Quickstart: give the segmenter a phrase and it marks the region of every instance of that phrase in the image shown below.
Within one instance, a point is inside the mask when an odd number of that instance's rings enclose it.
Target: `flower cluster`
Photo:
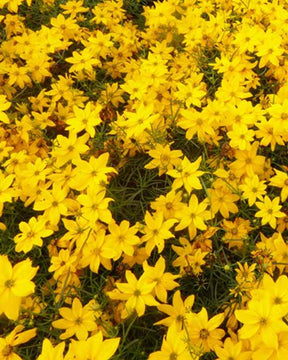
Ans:
[[[5,0],[0,2],[0,312],[4,325],[0,340],[0,358],[6,360],[36,359],[75,360],[122,358],[181,360],[205,358],[206,354],[220,360],[276,360],[288,358],[288,295],[287,291],[288,257],[288,171],[287,154],[288,132],[288,61],[287,38],[288,0],[270,1],[181,0],[143,1],[105,0],[101,1],[67,0]],[[136,332],[146,328],[158,334],[154,346],[144,349]]]

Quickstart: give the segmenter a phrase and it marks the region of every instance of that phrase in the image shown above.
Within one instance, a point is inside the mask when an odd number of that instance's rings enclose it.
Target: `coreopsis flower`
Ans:
[[[105,229],[101,228],[96,232],[92,232],[83,245],[83,247],[78,250],[82,251],[80,262],[79,266],[84,267],[89,266],[92,272],[98,273],[100,264],[101,264],[107,269],[112,270],[111,259],[117,255],[117,251],[116,251],[111,243],[109,244],[106,243],[106,238]]]
[[[255,284],[256,277],[255,273],[256,263],[254,263],[250,267],[246,261],[243,265],[237,261],[238,269],[235,269],[236,273],[237,273],[236,278],[237,283],[238,283],[241,288],[241,290],[245,290],[246,291],[252,289],[254,284]]]
[[[93,53],[92,53],[91,49],[87,48],[84,48],[81,52],[73,51],[72,55],[73,56],[65,59],[68,63],[74,64],[70,67],[69,72],[80,72],[84,71],[88,72],[92,72],[94,67],[100,64],[100,60],[94,57]]]
[[[244,183],[240,185],[239,184],[239,189],[244,192],[243,193],[242,195],[244,199],[248,199],[248,203],[250,207],[251,206],[255,203],[257,199],[261,201],[263,201],[263,197],[266,193],[266,187],[265,181],[260,181],[259,177],[258,176],[254,174],[254,175],[250,177],[250,176],[246,177]]]
[[[67,355],[67,360],[70,359],[85,360],[89,359],[94,360],[109,360],[113,356],[117,349],[121,338],[120,337],[116,338],[107,339],[103,340],[103,335],[102,331],[98,331],[95,335],[91,336],[85,341],[77,341],[72,339],[71,344],[70,342],[69,349]],[[44,357],[43,360],[47,360]]]
[[[56,17],[51,18],[50,22],[54,29],[55,28],[61,34],[62,34],[64,40],[74,39],[76,34],[79,30],[79,26],[76,21],[77,20],[70,17],[66,19],[63,14],[58,14],[58,16]]]
[[[5,175],[1,170],[0,173],[0,216],[2,216],[3,209],[5,201],[6,202],[11,202],[13,197],[14,194],[15,196],[15,191],[13,190],[11,186],[15,178],[15,175],[11,174],[6,176]]]
[[[185,135],[188,140],[191,140],[194,136],[196,134],[199,141],[204,141],[208,136],[213,137],[215,136],[215,132],[212,126],[212,118],[207,118],[203,112],[198,111],[193,108],[188,109],[183,109],[180,113],[179,121],[178,119],[176,124],[182,128],[182,129],[186,130],[186,135]]]
[[[92,187],[88,187],[86,194],[82,194],[78,195],[77,200],[82,206],[81,212],[83,217],[88,220],[89,220],[91,224],[95,224],[96,220],[100,220],[108,224],[112,222],[112,217],[111,212],[108,208],[109,202],[113,200],[112,198],[105,198],[106,193],[105,190],[100,189]]]
[[[116,300],[122,300],[126,301],[125,305],[125,309],[121,316],[125,318],[130,315],[135,311],[140,318],[145,312],[146,305],[153,306],[157,306],[159,303],[155,299],[152,294],[152,292],[156,284],[156,281],[151,283],[142,275],[138,280],[135,276],[130,270],[126,270],[125,275],[128,283],[115,283],[117,289],[109,292],[107,294],[111,299]]]
[[[60,339],[64,340],[73,336],[74,334],[78,340],[86,340],[88,336],[88,332],[94,331],[97,329],[97,325],[95,319],[93,308],[93,300],[83,307],[79,299],[78,298],[74,298],[71,309],[66,307],[59,308],[59,313],[62,317],[62,319],[59,319],[52,322],[52,326],[59,329],[65,330],[65,332],[60,335]]]
[[[175,192],[177,191],[173,190],[172,190],[165,195],[161,195],[153,202],[151,202],[151,207],[152,209],[157,211],[158,212],[162,212],[165,220],[175,218],[180,220],[183,209],[185,209],[186,205],[182,201],[182,191]]]
[[[134,251],[134,246],[140,244],[140,238],[135,234],[138,232],[138,228],[135,226],[130,227],[129,221],[123,220],[118,226],[115,222],[111,222],[108,227],[110,234],[107,235],[105,241],[108,247],[113,248],[117,254],[114,258],[114,261],[121,257],[122,253],[126,254],[133,257]]]
[[[154,159],[147,164],[145,166],[146,169],[152,169],[158,167],[159,169],[159,176],[160,176],[167,172],[167,171],[172,169],[181,162],[180,158],[183,154],[181,150],[171,150],[169,145],[164,146],[160,144],[157,144],[155,148],[149,151],[149,155]]]
[[[207,202],[203,201],[200,203],[198,203],[198,199],[196,195],[192,194],[190,198],[189,203],[187,207],[183,209],[181,216],[180,222],[175,229],[177,231],[185,229],[183,228],[188,228],[189,234],[190,239],[193,239],[197,233],[197,229],[202,230],[206,230],[207,226],[204,221],[211,219],[211,211],[206,210],[208,205]]]
[[[177,253],[178,257],[173,261],[173,266],[180,267],[180,273],[183,274],[192,273],[197,276],[201,272],[203,271],[201,267],[206,263],[204,259],[208,252],[200,250],[202,248],[195,248],[188,239],[184,238],[179,239],[181,246],[172,245],[173,250]]]
[[[55,141],[55,145],[51,153],[51,154],[55,159],[55,166],[60,167],[67,163],[69,161],[73,160],[80,159],[80,154],[82,154],[89,150],[89,148],[86,143],[90,137],[88,133],[81,136],[77,136],[76,132],[70,132],[68,138],[62,135],[57,136]]]
[[[193,75],[189,77],[185,84],[178,82],[177,85],[178,91],[176,91],[174,95],[176,99],[184,102],[187,108],[191,107],[191,105],[197,106],[197,107],[201,108],[201,100],[206,94],[205,87],[201,81],[203,74],[193,74]]]
[[[221,345],[221,339],[225,334],[224,330],[218,328],[224,320],[224,313],[217,314],[208,321],[208,314],[206,308],[203,307],[200,312],[196,314],[192,314],[188,321],[187,328],[189,335],[189,339],[192,345],[196,345],[203,349],[204,352],[208,352],[215,349],[215,347]]]
[[[279,307],[279,309],[286,309],[288,314],[288,279],[286,275],[280,275],[275,282],[269,274],[265,273],[261,282],[258,288],[251,290],[252,298],[261,301],[261,298],[268,297],[271,303],[275,308]]]
[[[23,180],[21,179],[21,186],[24,187],[31,187],[29,188],[35,187],[40,183],[38,182],[43,182],[46,180],[46,176],[51,173],[51,169],[47,167],[47,161],[42,160],[41,158],[37,158],[35,162],[34,163],[30,162],[27,163],[21,172],[21,177]]]
[[[238,212],[238,208],[235,202],[240,199],[238,195],[232,193],[232,192],[226,184],[222,182],[218,182],[220,183],[214,183],[214,189],[208,189],[210,196],[211,208],[213,215],[220,211],[221,215],[225,218],[229,218],[229,213],[236,213]]]
[[[117,171],[113,167],[107,166],[107,164],[109,157],[109,153],[107,152],[102,154],[96,158],[92,156],[89,159],[89,161],[86,161],[79,159],[72,162],[77,166],[73,169],[72,178],[70,183],[72,188],[81,191],[88,187],[93,187],[95,191],[98,187],[100,191],[108,182],[108,174],[117,174]]]
[[[227,135],[230,139],[230,145],[231,147],[236,149],[243,150],[249,149],[250,145],[254,138],[254,131],[250,129],[244,124],[233,124],[233,128],[232,130],[227,132]]]
[[[205,173],[202,171],[198,170],[202,160],[201,156],[194,162],[190,162],[188,158],[184,156],[184,158],[181,162],[181,164],[176,166],[176,168],[168,171],[167,174],[174,178],[175,178],[172,187],[175,190],[184,186],[185,190],[189,193],[194,189],[202,189],[202,186],[200,182],[199,177]]]
[[[147,211],[145,217],[145,221],[146,225],[143,230],[144,234],[141,239],[141,241],[146,242],[145,248],[149,256],[156,245],[159,253],[163,251],[165,243],[164,239],[165,240],[174,237],[173,233],[171,233],[170,229],[177,221],[176,219],[172,219],[164,220],[163,214],[161,212],[157,212],[152,215]]]
[[[1,337],[0,340],[0,356],[1,360],[22,360],[22,358],[14,352],[14,348],[19,345],[27,342],[31,339],[36,336],[36,331],[37,329],[35,328],[21,332],[24,328],[24,326],[22,325],[17,325],[5,338]]]
[[[274,263],[277,266],[281,273],[286,269],[288,268],[287,260],[288,256],[288,245],[284,240],[281,234],[279,233],[280,234],[275,234],[275,237],[273,242],[274,248],[272,252]]]
[[[42,349],[41,353],[37,358],[37,360],[64,360],[63,354],[65,347],[65,343],[64,341],[59,343],[59,344],[54,347],[49,339],[45,338],[43,341],[42,345]]]
[[[194,295],[190,295],[183,301],[181,297],[181,293],[178,289],[174,294],[172,300],[172,305],[165,304],[161,304],[157,306],[158,310],[168,315],[169,316],[155,323],[154,325],[163,325],[169,327],[175,325],[177,330],[180,331],[184,328],[184,323],[187,319],[192,313],[192,308],[194,303],[195,297]]]
[[[6,100],[6,96],[4,95],[0,95],[0,122],[2,122],[6,124],[9,124],[10,122],[10,120],[5,112],[5,111],[9,109],[11,105],[11,103]]]
[[[188,348],[186,338],[187,340],[187,335],[184,330],[180,332],[173,325],[168,328],[167,334],[163,340],[161,350],[154,352],[149,355],[148,360],[172,360],[170,359],[185,360],[191,358]],[[193,357],[195,360],[199,358]]]
[[[13,148],[12,146],[8,146],[7,142],[5,141],[0,141],[0,162],[1,162],[6,158],[8,157],[10,153]]]
[[[280,309],[274,306],[273,305],[268,297],[265,297],[260,300],[254,300],[253,298],[249,301],[247,310],[236,310],[235,313],[236,317],[240,322],[244,324],[242,328],[238,332],[240,339],[250,339],[256,335],[260,335],[262,340],[267,347],[274,348],[278,348],[278,334],[283,331],[288,331],[288,327],[282,319],[287,313],[287,309],[284,308]]]
[[[154,267],[148,265],[147,260],[143,264],[143,271],[144,269],[143,277],[148,280],[148,282],[152,283],[156,282],[153,292],[159,300],[165,303],[167,302],[167,290],[171,290],[180,285],[173,280],[179,278],[179,275],[174,275],[168,272],[165,272],[165,264],[166,266],[165,259],[161,256],[160,256]]]
[[[223,342],[223,347],[218,346],[220,345],[215,346],[215,351],[217,356],[218,356],[217,360],[247,360],[251,359],[251,355],[250,351],[243,351],[242,341],[234,341],[229,337],[230,338],[226,338],[224,344]]]
[[[237,177],[241,177],[243,175],[247,175],[251,177],[253,175],[251,174],[262,175],[265,162],[265,157],[257,154],[258,146],[259,148],[259,143],[255,141],[251,146],[250,149],[242,150],[236,150],[235,155],[236,160],[230,165],[230,169],[234,172]]]
[[[41,246],[43,245],[43,237],[47,237],[53,234],[53,230],[47,228],[45,219],[37,219],[33,217],[29,219],[28,223],[24,222],[20,222],[19,227],[21,233],[16,235],[14,238],[14,241],[16,244],[15,250],[18,252],[23,251],[26,253],[31,250],[34,245]]]
[[[17,320],[19,313],[22,298],[34,293],[35,284],[31,279],[37,274],[38,267],[32,267],[32,263],[30,259],[27,259],[18,263],[13,267],[12,266],[7,255],[0,255],[0,313],[4,313],[8,318],[13,320]]]
[[[261,39],[261,43],[257,45],[257,50],[256,55],[260,57],[259,67],[262,68],[266,65],[271,63],[272,64],[276,66],[280,65],[279,64],[279,59],[282,54],[283,54],[284,50],[282,46],[281,47],[282,40],[281,36],[276,32],[274,32],[270,29],[269,28]]]
[[[285,213],[284,213],[280,211],[281,207],[281,205],[279,205],[280,198],[276,197],[272,200],[267,196],[265,196],[263,202],[256,202],[256,206],[260,209],[255,215],[257,217],[261,217],[261,224],[264,225],[268,223],[271,227],[275,229],[276,227],[276,220],[277,218],[286,217]]]
[[[44,211],[44,217],[52,222],[51,223],[56,225],[59,223],[61,215],[67,215],[68,210],[69,200],[67,199],[68,189],[62,188],[57,184],[54,184],[52,190],[44,190],[42,194],[41,199],[34,201],[34,210],[39,211]]]
[[[78,0],[80,1],[74,0],[70,0],[65,4],[61,4],[60,7],[64,10],[63,13],[63,14],[70,15],[71,18],[75,18],[78,13],[85,13],[89,11],[89,9],[83,6],[83,0]]]
[[[88,102],[83,110],[75,105],[73,108],[74,116],[70,118],[65,122],[69,125],[66,129],[69,131],[78,133],[84,130],[93,138],[95,135],[95,127],[101,123],[100,112],[102,108],[100,104],[92,105],[91,106],[91,102]]]
[[[285,172],[280,171],[276,169],[275,168],[276,175],[271,178],[270,181],[270,185],[273,186],[277,187],[281,189],[281,202],[283,202],[287,199],[288,195],[288,174]]]
[[[63,250],[63,249],[56,255],[51,257],[51,264],[49,268],[48,269],[49,272],[54,272],[53,276],[55,280],[59,280],[61,278],[65,278],[74,273],[75,273],[78,260],[77,256],[73,254],[71,254],[69,250]]]
[[[245,239],[246,239],[249,232],[253,229],[250,225],[250,221],[242,218],[237,217],[233,222],[225,219],[223,220],[222,227],[225,232],[225,233],[222,239],[224,242],[229,244],[229,248],[231,248],[235,246],[239,248],[243,248]]]
[[[264,146],[268,146],[270,144],[272,152],[273,151],[274,151],[277,143],[278,144],[282,146],[286,145],[283,139],[283,128],[279,127],[279,124],[278,124],[272,120],[268,120],[264,119],[259,122],[256,125],[258,129],[255,132],[256,137],[260,139],[260,145]]]
[[[159,118],[159,114],[154,114],[154,108],[153,104],[149,104],[149,106],[144,105],[144,103],[140,103],[140,104],[137,108],[136,112],[125,112],[121,121],[117,121],[120,128],[123,126],[125,134],[128,138],[134,137],[132,138],[137,138],[147,130],[151,130],[152,123]]]

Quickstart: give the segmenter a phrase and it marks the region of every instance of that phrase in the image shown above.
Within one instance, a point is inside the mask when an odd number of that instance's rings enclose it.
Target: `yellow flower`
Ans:
[[[107,164],[109,157],[109,153],[107,152],[102,154],[98,157],[90,156],[89,161],[85,161],[80,159],[73,161],[76,166],[72,173],[72,178],[70,184],[72,188],[80,191],[83,190],[89,186],[100,190],[103,189],[108,182],[108,174],[113,173],[117,174],[117,171],[113,167],[107,166]]]
[[[172,219],[164,220],[163,214],[161,212],[157,212],[152,216],[147,210],[145,217],[145,221],[146,225],[143,230],[144,234],[141,239],[142,241],[147,243],[146,244],[145,248],[149,256],[156,245],[160,254],[163,251],[165,243],[164,240],[174,237],[174,235],[169,230],[177,221],[176,219]]]
[[[153,306],[157,306],[159,303],[153,298],[152,292],[157,282],[148,282],[142,274],[138,281],[133,273],[128,269],[125,274],[128,283],[116,283],[117,289],[109,292],[107,294],[111,299],[116,300],[127,300],[125,304],[125,309],[121,316],[124,318],[130,315],[135,311],[140,318],[145,312],[145,305]]]
[[[99,59],[95,58],[90,48],[84,48],[80,53],[76,51],[73,51],[73,56],[65,59],[67,62],[72,64],[74,64],[70,67],[69,72],[80,72],[84,71],[88,72],[93,71],[93,67],[99,65],[100,63]]]
[[[179,275],[174,275],[168,272],[165,272],[165,264],[166,266],[165,259],[161,256],[160,256],[154,267],[148,265],[147,260],[143,264],[143,268],[144,272],[143,274],[143,278],[148,280],[148,282],[152,283],[156,282],[156,284],[153,291],[156,295],[159,300],[165,303],[167,302],[167,290],[171,290],[180,285],[173,280],[179,278]]]
[[[67,198],[68,190],[60,187],[58,184],[54,184],[52,191],[50,190],[44,190],[42,195],[42,199],[35,201],[34,206],[34,210],[39,211],[44,211],[44,217],[51,221],[52,224],[56,225],[59,223],[61,215],[67,215],[68,205],[68,200]]]
[[[167,174],[171,176],[175,179],[172,186],[173,189],[177,189],[184,186],[185,190],[189,193],[194,189],[202,189],[202,186],[200,182],[199,177],[205,173],[198,170],[201,163],[201,156],[194,162],[190,162],[188,158],[185,156],[180,165],[179,165],[174,169],[168,171]]]
[[[54,348],[49,339],[45,338],[43,341],[42,345],[42,349],[41,353],[38,357],[37,360],[63,360],[63,354],[65,346],[65,342],[61,342],[57,345]]]
[[[67,354],[67,360],[70,359],[85,360],[89,359],[94,360],[109,360],[113,355],[116,351],[119,344],[121,338],[117,338],[107,339],[103,341],[103,335],[100,330],[98,333],[90,337],[85,341],[78,341],[72,340],[69,346],[69,350]]]
[[[227,134],[230,139],[230,145],[231,147],[236,149],[245,150],[250,148],[250,145],[254,138],[254,131],[250,129],[244,124],[233,124],[233,130],[227,132]]]
[[[287,199],[288,195],[288,174],[285,172],[280,171],[276,169],[275,168],[276,175],[271,178],[270,181],[270,185],[273,186],[279,187],[281,190],[281,201],[283,202]]]
[[[218,357],[217,360],[248,360],[252,357],[251,356],[250,352],[248,352],[242,351],[242,342],[233,342],[231,338],[226,338],[223,347],[218,346],[218,345],[215,347],[215,351]]]
[[[136,138],[142,135],[142,137],[146,129],[147,131],[151,130],[152,125],[154,121],[155,121],[159,118],[159,114],[154,114],[154,108],[153,104],[145,105],[141,103],[137,107],[136,112],[126,112],[123,114],[124,118],[122,121],[119,121],[119,127],[126,128],[126,135],[129,139],[130,137]]]
[[[23,332],[21,332],[24,328],[25,327],[21,325],[17,325],[5,338],[0,338],[0,359],[3,360],[19,360],[23,359],[14,352],[14,347],[21,344],[28,342],[31,339],[36,336],[36,328],[31,329]]]
[[[77,137],[77,134],[74,132],[70,132],[68,138],[62,135],[58,135],[55,141],[54,147],[51,153],[54,158],[56,159],[55,164],[57,167],[61,167],[66,163],[71,160],[75,161],[75,160],[80,158],[80,154],[84,154],[90,148],[85,144],[90,137],[88,133]]]
[[[182,332],[178,332],[175,326],[171,326],[168,330],[167,335],[163,340],[161,350],[154,352],[149,355],[148,360],[186,360],[192,358],[189,353],[186,339],[187,336],[184,330]],[[193,357],[193,359],[197,360],[199,357]]]
[[[208,205],[205,201],[198,203],[198,199],[196,195],[192,194],[189,201],[188,207],[183,209],[181,218],[179,223],[175,229],[177,231],[181,230],[187,227],[189,232],[190,239],[193,239],[197,233],[197,229],[202,230],[206,230],[207,226],[203,221],[211,219],[211,212],[206,209]]]
[[[238,261],[237,264],[239,268],[234,270],[237,272],[236,279],[238,285],[237,289],[241,290],[241,292],[246,291],[246,292],[252,290],[255,285],[256,275],[255,277],[255,272],[256,264],[254,263],[250,267],[246,261],[243,266]]]
[[[253,175],[252,177],[249,176],[245,178],[245,180],[244,184],[239,185],[240,190],[243,190],[243,194],[242,195],[244,199],[248,199],[248,203],[250,207],[251,206],[256,202],[256,198],[263,202],[263,197],[266,193],[265,189],[266,189],[265,181],[260,181],[258,176],[257,175]]]
[[[173,190],[169,192],[164,196],[165,195],[161,195],[153,202],[151,202],[151,207],[152,209],[157,211],[158,212],[162,212],[165,220],[174,218],[179,219],[181,218],[183,209],[186,207],[186,204],[182,203],[182,191],[175,192],[177,191]]]
[[[70,125],[66,128],[68,132],[69,131],[78,133],[84,130],[93,138],[95,135],[95,127],[101,123],[101,119],[99,114],[102,108],[101,105],[98,104],[91,106],[91,102],[88,102],[83,110],[77,106],[73,106],[74,117],[70,118],[66,121],[67,125]]]
[[[261,224],[264,225],[268,223],[271,227],[275,229],[276,227],[276,218],[280,218],[286,216],[285,213],[284,213],[280,211],[281,207],[281,205],[279,205],[280,198],[279,197],[275,197],[271,202],[271,199],[267,196],[264,197],[264,202],[256,202],[256,206],[260,209],[255,215],[257,217],[261,217]]]
[[[0,95],[0,121],[6,123],[4,124],[9,124],[10,122],[10,121],[5,111],[8,110],[11,105],[11,103],[6,100],[6,96],[4,95]]]
[[[54,272],[53,276],[55,280],[59,280],[60,277],[65,279],[67,277],[72,273],[76,272],[76,264],[78,259],[76,255],[70,254],[70,250],[64,250],[62,249],[57,256],[52,256],[51,259],[51,264],[49,268],[48,269],[49,272]]]
[[[177,85],[178,91],[176,91],[174,95],[176,99],[184,102],[187,108],[191,107],[191,105],[197,106],[197,107],[201,108],[201,99],[206,95],[205,86],[202,86],[206,83],[201,83],[201,79],[203,76],[203,74],[196,74],[198,75],[194,75],[194,79],[190,76],[186,82],[185,84],[178,82]]]
[[[203,113],[198,111],[193,108],[183,109],[180,114],[179,120],[177,120],[177,125],[186,130],[186,135],[185,135],[188,140],[190,140],[194,137],[195,133],[200,141],[204,141],[207,139],[207,135],[213,137],[215,136],[215,132],[212,126],[212,118],[207,119]]]
[[[276,266],[277,266],[281,273],[286,269],[288,268],[288,245],[284,240],[281,234],[280,233],[278,234],[274,234],[277,235],[275,239],[273,244],[274,246],[274,251],[272,251],[273,260],[274,260]]]
[[[9,319],[16,320],[18,319],[21,300],[22,298],[31,294],[34,292],[35,285],[31,280],[36,274],[38,267],[31,267],[32,261],[27,259],[18,263],[13,267],[12,266],[7,256],[5,255],[0,255],[0,313],[4,313]]]
[[[110,211],[108,208],[109,202],[113,200],[112,198],[105,198],[105,190],[100,189],[92,187],[87,188],[87,194],[81,194],[77,197],[77,201],[82,205],[82,215],[85,219],[89,220],[91,224],[95,224],[98,219],[108,224],[112,222],[112,216]]]
[[[258,334],[260,335],[262,340],[267,347],[273,348],[277,348],[278,344],[278,339],[277,334],[282,331],[287,331],[287,326],[281,318],[286,315],[287,312],[285,308],[280,309],[272,305],[268,297],[264,297],[259,301],[253,299],[249,301],[247,310],[236,310],[235,313],[237,319],[244,324],[242,328],[238,332],[241,339],[250,339],[254,336]]]
[[[84,13],[89,11],[89,9],[85,7],[83,7],[83,0],[75,1],[77,0],[70,0],[65,4],[61,4],[60,7],[65,10],[62,13],[70,15],[71,18],[73,18],[79,13]]]
[[[115,261],[120,258],[123,253],[133,257],[135,244],[136,245],[140,243],[140,238],[136,234],[138,230],[136,226],[130,227],[129,221],[123,220],[118,226],[115,222],[111,222],[108,226],[110,233],[111,234],[107,235],[105,241],[108,247],[113,248],[117,254],[114,258]]]
[[[282,45],[281,47],[282,40],[281,36],[276,32],[274,32],[269,28],[261,39],[261,43],[257,46],[257,50],[256,55],[260,57],[259,67],[261,68],[270,63],[276,66],[280,65],[279,64],[279,59],[283,52],[284,50]]]
[[[101,263],[106,269],[110,270],[112,269],[111,260],[109,260],[118,254],[112,245],[106,243],[106,238],[105,229],[101,228],[96,232],[92,232],[87,240],[84,244],[82,250],[82,255],[79,266],[84,267],[89,266],[92,272],[98,273],[99,267]]]
[[[34,245],[41,246],[43,245],[43,237],[49,236],[54,232],[50,229],[46,229],[46,222],[43,218],[39,220],[34,217],[29,219],[28,223],[24,222],[20,222],[19,227],[21,233],[16,235],[14,238],[14,241],[16,244],[15,250],[18,252],[23,251],[26,253],[31,250]]]
[[[152,169],[158,167],[159,167],[159,176],[163,175],[165,173],[169,170],[173,169],[175,165],[178,165],[181,161],[179,158],[183,155],[181,150],[171,150],[169,145],[164,146],[160,144],[157,144],[155,149],[150,150],[148,154],[154,159],[146,165],[145,166],[146,169]]]
[[[59,312],[62,317],[63,318],[52,322],[52,326],[59,329],[65,329],[64,333],[60,335],[60,339],[64,340],[73,336],[76,335],[77,339],[82,340],[86,340],[88,336],[88,333],[97,329],[97,325],[95,321],[94,313],[92,308],[93,300],[89,302],[86,306],[82,307],[81,301],[77,298],[74,298],[71,309],[66,307],[59,308]]]
[[[214,183],[215,188],[213,189],[209,189],[211,206],[211,209],[214,215],[219,211],[224,218],[228,218],[229,217],[229,213],[236,213],[238,212],[238,208],[235,202],[239,199],[238,195],[232,193],[231,191],[225,183],[221,183],[217,184]]]
[[[196,345],[201,348],[202,348],[204,352],[208,352],[215,349],[215,346],[221,346],[221,338],[225,335],[225,331],[222,329],[218,329],[219,325],[223,322],[224,318],[224,313],[217,314],[209,320],[207,310],[203,307],[201,311],[197,314],[193,314],[189,320],[187,326],[190,341],[192,345]]]
[[[194,303],[195,297],[194,295],[190,295],[183,301],[181,297],[181,292],[178,290],[174,293],[172,301],[172,305],[164,304],[157,305],[158,311],[163,312],[169,316],[155,323],[154,325],[164,325],[168,327],[175,325],[178,331],[181,331],[184,327],[184,321],[186,321],[188,316],[192,315],[192,307]]]
[[[224,220],[223,221],[222,227],[225,232],[225,233],[222,239],[224,242],[229,244],[229,248],[231,248],[235,246],[239,248],[239,249],[243,248],[244,242],[247,237],[248,233],[252,230],[252,227],[250,227],[250,221],[242,218],[237,217],[232,223],[232,221]]]
[[[256,154],[258,149],[259,143],[255,141],[252,145],[250,149],[242,150],[236,150],[235,155],[236,159],[230,166],[230,170],[232,170],[236,176],[240,178],[243,175],[247,175],[251,177],[253,174],[262,175],[265,162],[265,157]]]

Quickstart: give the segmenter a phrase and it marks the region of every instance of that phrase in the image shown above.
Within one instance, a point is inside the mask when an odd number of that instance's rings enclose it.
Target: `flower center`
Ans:
[[[209,331],[206,329],[201,329],[200,332],[200,338],[204,340],[206,340],[209,336]]]
[[[10,279],[6,281],[4,285],[5,285],[5,287],[10,289],[11,288],[14,286],[15,282],[15,280],[11,279]]]

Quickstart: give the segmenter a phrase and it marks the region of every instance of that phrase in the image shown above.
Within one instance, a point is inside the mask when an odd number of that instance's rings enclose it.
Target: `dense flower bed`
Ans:
[[[229,360],[282,360],[288,358],[288,240],[288,170],[287,153],[288,131],[288,1],[260,0],[164,0],[160,2],[109,0],[100,1],[70,0],[0,0],[0,7],[0,278],[0,359],[77,360],[135,359],[162,360],[212,359]]]

